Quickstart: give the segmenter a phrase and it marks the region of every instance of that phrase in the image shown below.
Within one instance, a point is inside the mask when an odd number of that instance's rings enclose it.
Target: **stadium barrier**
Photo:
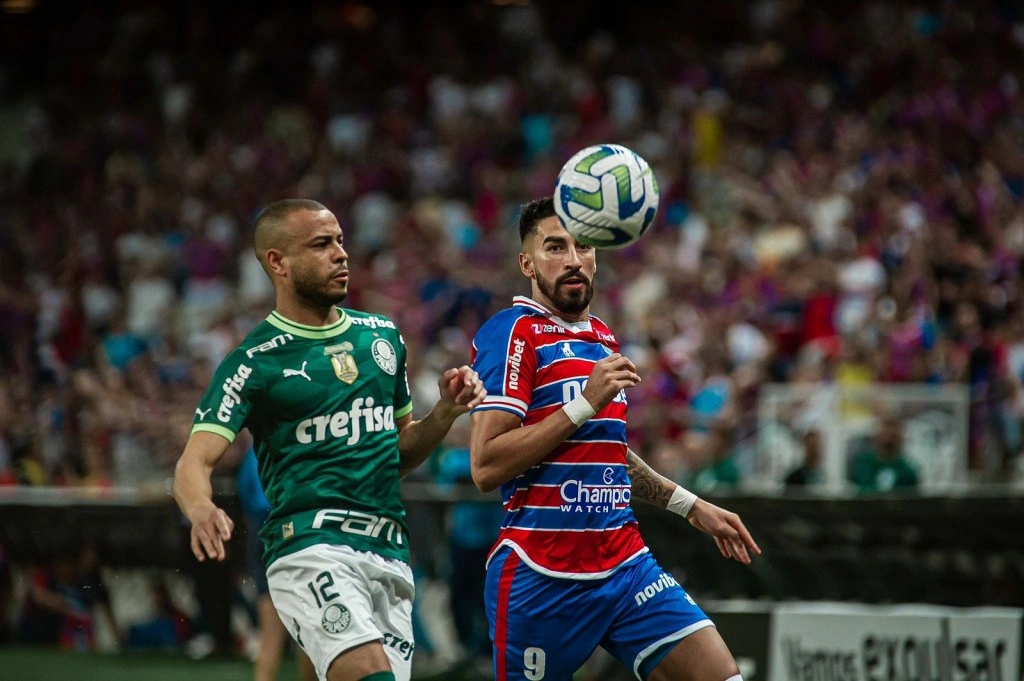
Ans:
[[[633,505],[643,535],[662,564],[673,571],[696,596],[709,599],[831,600],[874,603],[915,602],[957,606],[996,605],[1017,606],[1024,603],[1024,546],[1020,541],[1020,528],[1024,526],[1024,499],[1019,490],[990,486],[939,495],[831,496],[713,496],[708,499],[740,514],[765,553],[750,568],[721,558],[713,541],[692,529],[682,518],[642,504]],[[165,488],[91,490],[0,487],[0,544],[9,560],[19,564],[45,561],[77,549],[85,541],[92,542],[109,567],[189,568],[194,561],[189,551],[187,525]],[[428,482],[403,482],[413,549],[426,571],[441,571],[430,564],[446,561],[450,510],[455,501],[496,501],[497,496],[482,494],[469,484],[442,489]],[[217,500],[236,520],[240,533],[245,524],[228,478],[215,478]]]

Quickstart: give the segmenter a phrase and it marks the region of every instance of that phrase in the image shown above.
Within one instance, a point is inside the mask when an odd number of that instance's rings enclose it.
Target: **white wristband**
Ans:
[[[568,417],[577,428],[581,427],[584,423],[596,414],[596,410],[583,395],[579,395],[562,407]]]
[[[677,485],[672,494],[667,505],[667,510],[678,514],[686,518],[698,498],[695,494],[682,487]]]

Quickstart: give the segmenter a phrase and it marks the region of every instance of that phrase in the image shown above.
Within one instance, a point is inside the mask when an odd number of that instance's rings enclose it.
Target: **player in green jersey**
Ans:
[[[212,500],[211,471],[240,430],[248,427],[258,459],[259,477],[272,510],[261,531],[271,596],[284,624],[313,661],[319,677],[328,681],[408,680],[414,646],[411,621],[413,586],[409,565],[408,533],[398,479],[419,465],[436,448],[457,418],[479,404],[486,394],[476,373],[467,366],[447,370],[439,381],[440,398],[426,418],[413,422],[404,341],[395,324],[385,317],[336,307],[347,295],[349,268],[341,229],[334,215],[318,202],[292,199],[269,204],[256,220],[255,250],[275,289],[275,310],[222,362],[196,410],[192,433],[175,469],[174,496],[191,523],[191,547],[198,560],[222,560],[234,523]]]

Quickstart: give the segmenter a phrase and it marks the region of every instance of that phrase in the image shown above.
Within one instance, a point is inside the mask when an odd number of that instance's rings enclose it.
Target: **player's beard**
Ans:
[[[593,283],[581,273],[575,272],[564,275],[552,283],[544,279],[539,273],[535,273],[536,282],[539,290],[554,306],[557,311],[569,315],[579,315],[588,308],[594,293]],[[562,287],[565,281],[575,277],[582,279],[584,283],[583,289],[567,291]]]
[[[293,272],[294,289],[296,296],[317,308],[329,308],[343,301],[347,296],[347,283],[341,290],[337,290],[336,286],[340,285],[336,280],[330,279],[325,283],[321,275],[313,275],[307,272]]]

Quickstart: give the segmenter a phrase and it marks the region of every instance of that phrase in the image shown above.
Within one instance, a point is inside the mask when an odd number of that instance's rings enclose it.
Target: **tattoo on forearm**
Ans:
[[[653,505],[663,508],[667,507],[672,491],[672,485],[668,484],[665,478],[656,472],[632,450],[627,450],[627,470],[632,482],[632,495],[637,498]]]

